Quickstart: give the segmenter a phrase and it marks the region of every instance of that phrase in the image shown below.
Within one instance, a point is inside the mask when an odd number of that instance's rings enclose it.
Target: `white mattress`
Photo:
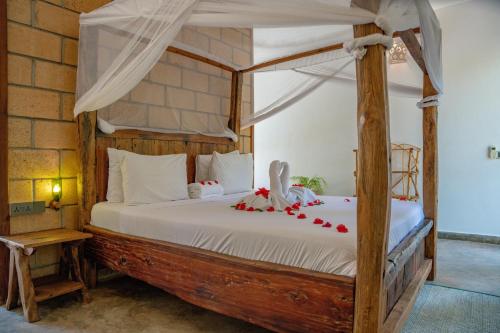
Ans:
[[[233,256],[303,268],[321,272],[350,276],[354,276],[356,272],[356,198],[349,198],[351,202],[345,202],[343,197],[323,196],[324,205],[302,208],[308,219],[301,220],[283,213],[254,212],[238,211],[230,207],[247,193],[207,199],[194,199],[136,206],[127,206],[122,203],[112,203],[102,202],[95,205],[92,210],[92,225],[122,233],[196,247]],[[388,249],[389,253],[423,218],[423,211],[418,203],[393,200]],[[311,222],[315,218],[321,218],[332,223],[333,228],[324,228]],[[349,228],[349,233],[338,233],[335,226],[340,223],[344,224]]]

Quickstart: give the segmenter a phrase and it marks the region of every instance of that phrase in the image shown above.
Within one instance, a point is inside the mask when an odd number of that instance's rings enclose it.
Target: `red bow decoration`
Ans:
[[[333,225],[329,222],[326,222],[326,223],[322,225],[322,227],[327,228],[331,228],[332,226]]]
[[[269,197],[270,190],[267,189],[263,187],[261,188],[259,188],[258,191],[255,192],[256,195],[260,195],[262,196],[266,199],[270,198]]]
[[[322,224],[325,222],[323,220],[319,218],[315,218],[313,222],[315,224],[319,224],[317,225]]]
[[[276,209],[272,206],[268,208],[265,210],[268,212],[274,212],[275,210]]]
[[[306,219],[307,218],[306,214],[302,213],[298,215],[297,218],[298,219]]]
[[[348,228],[343,224],[339,224],[336,228],[339,233],[346,233],[348,232]]]

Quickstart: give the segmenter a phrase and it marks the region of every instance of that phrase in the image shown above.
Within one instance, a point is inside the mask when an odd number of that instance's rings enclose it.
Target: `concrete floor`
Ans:
[[[90,304],[84,305],[77,301],[75,295],[68,295],[42,303],[40,307],[41,321],[31,325],[24,321],[20,307],[10,313],[0,306],[0,332],[5,333],[29,332],[38,333],[59,332],[63,333],[76,332],[96,333],[105,332],[122,332],[126,333],[145,332],[165,332],[188,333],[206,332],[221,333],[263,333],[268,331],[244,322],[217,314],[186,303],[173,296],[139,281],[124,277],[100,284],[98,288],[91,291],[93,300]],[[435,283],[468,290],[500,295],[500,245],[495,245],[449,240],[440,240],[438,244],[439,254],[438,279]]]
[[[443,239],[439,239],[438,244],[438,259],[437,278],[434,284],[442,285],[470,291],[480,292],[498,296],[500,296],[500,245],[463,241]]]

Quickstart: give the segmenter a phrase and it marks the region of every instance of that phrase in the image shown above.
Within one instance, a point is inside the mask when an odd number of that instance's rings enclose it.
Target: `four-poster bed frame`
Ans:
[[[180,134],[164,134],[124,129],[108,136],[96,130],[96,112],[83,112],[78,118],[81,166],[79,189],[82,228],[94,234],[86,249],[86,270],[89,283],[95,284],[95,263],[100,264],[152,284],[199,306],[280,332],[393,332],[401,329],[426,278],[433,279],[435,275],[437,198],[437,107],[424,107],[423,128],[424,141],[423,194],[425,218],[388,256],[387,241],[391,207],[389,117],[385,50],[382,45],[367,46],[367,52],[363,59],[357,61],[358,122],[359,158],[357,185],[357,238],[357,274],[355,278],[322,273],[270,263],[248,260],[181,245],[137,237],[110,231],[89,224],[92,206],[97,202],[105,200],[108,162],[106,148],[113,147],[143,154],[187,153],[188,181],[194,181],[194,158],[199,153],[225,152],[238,149],[238,144],[225,138]],[[169,47],[168,50],[218,67],[232,72],[230,128],[239,134],[243,74],[254,69],[340,48],[340,43],[332,46],[278,59],[240,71],[187,51]],[[425,70],[420,46],[415,36],[416,29],[398,33],[424,72],[424,97],[436,94]],[[382,32],[375,24],[354,25],[355,38]]]

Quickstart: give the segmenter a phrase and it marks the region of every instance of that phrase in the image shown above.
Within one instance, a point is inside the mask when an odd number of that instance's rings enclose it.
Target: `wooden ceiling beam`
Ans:
[[[422,52],[421,46],[413,30],[409,29],[409,30],[399,32],[399,36],[402,40],[406,46],[406,47],[419,67],[420,67],[424,74],[428,73],[427,72]]]
[[[270,66],[302,58],[319,54],[336,50],[343,48],[343,43],[338,43],[332,45],[311,50],[302,52],[292,55],[278,58],[267,61],[242,70],[243,73],[251,72]],[[411,31],[415,33],[420,33],[420,28],[415,28],[406,31]],[[396,32],[393,34],[393,38],[397,37],[401,37],[401,32]]]
[[[167,49],[168,52],[175,53],[195,60],[214,66],[230,72],[236,72],[238,71],[234,68],[203,56],[193,53],[189,51],[178,48],[177,47],[169,46]]]
[[[296,54],[267,61],[242,70],[243,73],[251,72],[260,69],[270,66],[278,64],[311,56],[318,54],[336,50],[343,48],[343,43],[338,43],[332,45],[311,50],[302,52]]]

